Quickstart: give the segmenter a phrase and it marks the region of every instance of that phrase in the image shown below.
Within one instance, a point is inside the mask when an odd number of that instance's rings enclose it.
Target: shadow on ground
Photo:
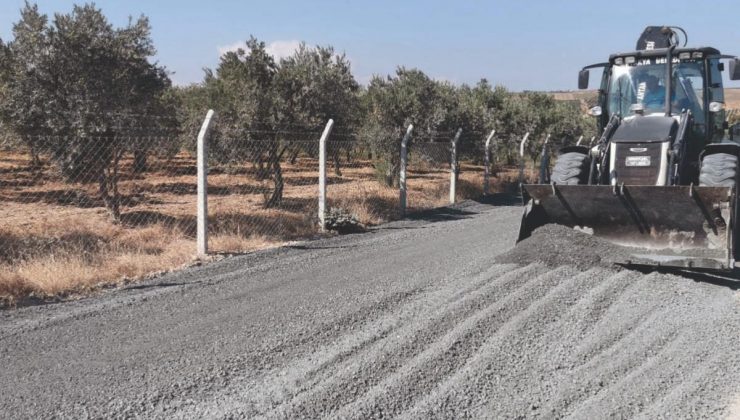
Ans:
[[[495,193],[484,197],[480,197],[473,200],[479,203],[497,206],[522,206],[522,198],[519,194],[503,193]]]
[[[697,282],[705,283],[728,288],[734,291],[740,290],[740,269],[735,269],[731,271],[696,271],[679,268],[661,267],[639,266],[635,265],[617,264],[626,269],[641,272],[639,273],[648,274],[654,272],[679,276]]]
[[[425,210],[411,213],[407,215],[406,219],[416,221],[418,220],[430,222],[434,222],[451,221],[465,219],[477,214],[477,212],[469,211],[452,207],[446,207],[430,210]]]

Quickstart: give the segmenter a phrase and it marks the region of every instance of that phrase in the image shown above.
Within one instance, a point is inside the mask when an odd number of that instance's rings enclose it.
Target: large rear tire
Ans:
[[[700,172],[699,181],[700,186],[731,187],[736,186],[738,170],[738,157],[734,155],[726,153],[716,153],[708,155],[703,158]]]
[[[706,155],[702,160],[699,181],[699,186],[722,187],[733,187],[737,184],[738,172],[738,158],[735,154],[721,153]],[[740,256],[739,242],[740,236],[740,226],[738,219],[738,199],[736,195],[733,210],[731,228],[732,239],[733,257],[736,261]],[[712,244],[716,247],[721,248],[727,244],[718,242]],[[711,236],[709,236],[711,244],[712,243]]]
[[[586,154],[577,152],[569,152],[563,154],[557,159],[550,178],[555,184],[564,185],[569,185],[586,184],[587,182],[589,167],[589,161]]]

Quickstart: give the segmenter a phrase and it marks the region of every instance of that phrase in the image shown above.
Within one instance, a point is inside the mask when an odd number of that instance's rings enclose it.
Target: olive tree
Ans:
[[[359,111],[360,105],[358,96],[359,85],[352,74],[349,62],[344,54],[336,54],[332,46],[309,48],[303,43],[294,54],[280,61],[275,81],[276,96],[278,103],[278,113],[281,125],[290,132],[303,131],[309,133],[321,127],[331,118],[335,120],[336,126],[335,131],[351,132],[355,130],[360,119]],[[339,158],[340,151],[350,146],[349,142],[331,141],[328,146],[328,152],[334,163],[335,174],[340,177]],[[299,142],[293,147],[295,156],[306,142]],[[291,135],[301,139],[298,132]],[[310,140],[316,140],[312,133]],[[349,137],[339,137],[348,141]]]
[[[420,70],[398,67],[395,76],[382,77],[376,76],[371,80],[364,98],[367,114],[361,132],[362,139],[368,143],[373,151],[376,171],[388,187],[397,183],[400,166],[400,140],[407,124],[414,124],[414,142],[432,141],[439,131],[440,124],[445,120],[448,110],[441,105],[443,97],[437,82],[431,79]]]
[[[272,193],[266,197],[264,206],[268,208],[277,206],[282,202],[284,185],[280,161],[287,148],[280,144],[279,131],[279,122],[274,85],[277,66],[273,57],[267,52],[265,43],[251,37],[246,43],[247,50],[240,48],[223,55],[215,72],[207,68],[201,91],[194,87],[187,93],[203,100],[205,107],[195,114],[201,117],[207,108],[212,107],[218,114],[218,122],[213,131],[211,147],[211,157],[220,163],[237,164],[252,162],[257,169],[257,177],[261,179],[270,178],[273,183]],[[194,102],[190,106],[198,106]]]
[[[33,5],[27,3],[21,12],[21,19],[13,27],[14,39],[6,44],[8,74],[0,99],[0,118],[17,134],[26,140],[34,155],[41,151],[50,153],[69,182],[97,182],[102,199],[114,219],[120,219],[120,195],[118,191],[119,164],[124,152],[139,150],[145,147],[139,139],[124,132],[133,114],[156,112],[160,109],[162,96],[171,84],[165,69],[149,60],[156,53],[150,35],[150,24],[144,15],[122,28],[113,28],[101,11],[91,4],[75,6],[69,14],[56,14],[51,22]]]

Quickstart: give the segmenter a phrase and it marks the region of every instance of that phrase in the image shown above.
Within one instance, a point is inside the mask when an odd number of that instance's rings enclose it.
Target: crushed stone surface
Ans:
[[[602,244],[558,229],[538,231],[531,239],[546,237],[559,255],[526,261],[514,245],[522,208],[467,203],[356,235],[348,235],[220,261],[79,301],[0,312],[0,417],[5,418],[434,418],[667,418],[726,418],[736,415],[740,393],[740,299],[733,279],[615,270],[596,257]]]
[[[497,256],[495,260],[502,263],[528,264],[534,262],[540,262],[550,267],[556,267],[564,265],[571,265],[582,270],[598,266],[606,268],[618,269],[613,263],[625,260],[630,255],[640,249],[620,246],[594,236],[565,226],[554,224],[547,224],[535,230],[530,237],[525,239],[508,251]]]

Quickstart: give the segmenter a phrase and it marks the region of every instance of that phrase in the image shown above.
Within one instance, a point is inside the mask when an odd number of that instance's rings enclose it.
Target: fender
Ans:
[[[720,153],[725,153],[733,155],[740,157],[740,144],[732,142],[726,143],[714,143],[706,145],[704,149],[700,155],[700,162],[704,156]]]
[[[562,154],[575,152],[585,154],[583,155],[588,155],[589,153],[589,148],[586,146],[567,146],[560,149],[559,148],[559,153]]]

